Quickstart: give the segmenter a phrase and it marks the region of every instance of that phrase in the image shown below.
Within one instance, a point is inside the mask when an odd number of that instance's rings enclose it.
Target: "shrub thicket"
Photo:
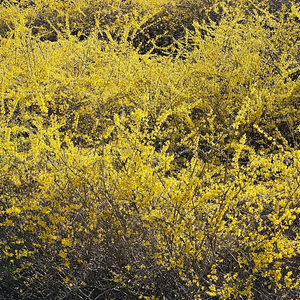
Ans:
[[[16,3],[2,0],[0,19],[0,226],[0,298],[11,299],[299,299],[300,267],[299,221],[300,209],[299,90],[299,6],[292,2],[271,13],[267,1],[190,1],[176,0],[138,1],[94,1],[82,0],[20,1]]]

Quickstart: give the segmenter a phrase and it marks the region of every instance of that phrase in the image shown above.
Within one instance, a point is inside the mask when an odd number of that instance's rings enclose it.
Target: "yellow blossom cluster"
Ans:
[[[6,0],[0,3],[0,291],[12,299],[67,299],[80,295],[95,299],[194,299],[300,299],[300,115],[299,111],[300,89],[299,69],[300,57],[299,28],[300,6],[292,2],[271,13],[267,1],[231,1],[135,0],[91,1],[87,0],[13,1]]]

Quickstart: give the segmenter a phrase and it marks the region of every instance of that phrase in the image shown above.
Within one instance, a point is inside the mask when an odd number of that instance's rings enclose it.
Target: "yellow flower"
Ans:
[[[62,242],[63,247],[72,246],[72,241],[68,239],[64,238],[63,240],[62,238],[61,244]]]
[[[62,250],[60,250],[59,255],[60,257],[65,258],[66,258],[67,254],[67,252]]]
[[[21,209],[16,207],[12,207],[7,209],[6,208],[6,213],[13,215],[16,215],[20,214],[21,210]]]

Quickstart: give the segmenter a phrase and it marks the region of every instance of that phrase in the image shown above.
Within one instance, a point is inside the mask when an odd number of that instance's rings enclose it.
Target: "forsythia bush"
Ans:
[[[267,1],[206,1],[160,0],[90,1],[86,0],[5,1],[0,5],[0,250],[0,299],[300,299],[300,145],[300,82],[298,78],[300,57],[299,26],[300,6],[291,2],[270,14]]]

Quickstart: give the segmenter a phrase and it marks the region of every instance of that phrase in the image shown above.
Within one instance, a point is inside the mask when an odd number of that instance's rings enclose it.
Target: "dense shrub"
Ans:
[[[299,299],[299,245],[299,189],[300,151],[298,147],[300,124],[299,115],[299,6],[292,4],[270,14],[266,1],[107,1],[22,1],[14,5],[9,1],[2,1],[0,22],[0,175],[0,297],[20,299]]]

